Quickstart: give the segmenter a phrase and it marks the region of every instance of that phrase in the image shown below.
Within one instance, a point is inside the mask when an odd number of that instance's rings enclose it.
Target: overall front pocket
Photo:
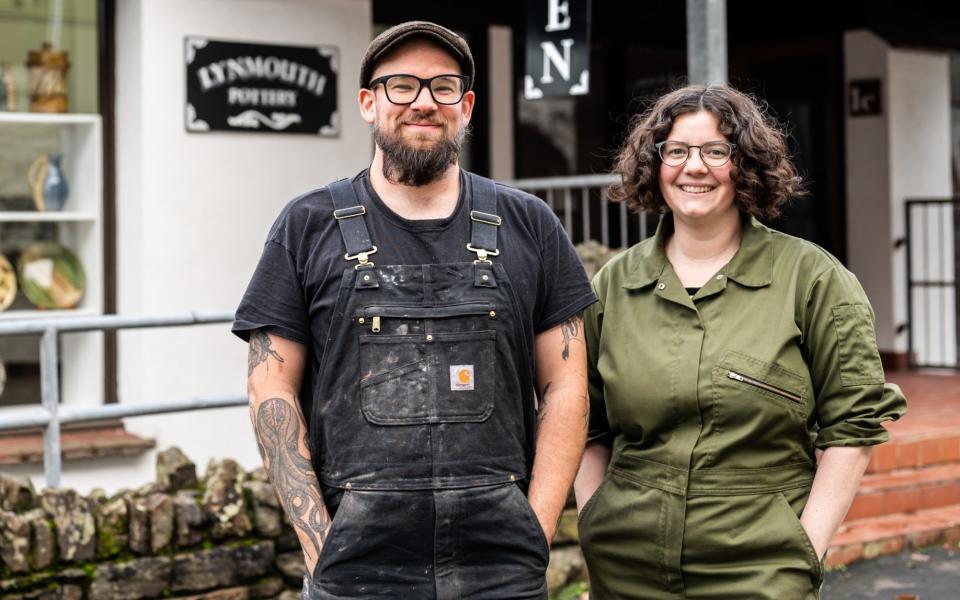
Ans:
[[[377,425],[419,425],[433,423],[475,423],[485,421],[493,411],[496,392],[496,330],[478,329],[478,316],[493,318],[494,312],[489,304],[461,304],[441,307],[367,307],[363,313],[370,324],[371,333],[360,337],[361,395],[361,410],[366,420]],[[457,317],[466,317],[464,331],[450,331]],[[432,319],[444,319],[443,331],[436,331]],[[388,331],[404,333],[380,333],[386,327],[381,321],[388,318],[392,321]]]

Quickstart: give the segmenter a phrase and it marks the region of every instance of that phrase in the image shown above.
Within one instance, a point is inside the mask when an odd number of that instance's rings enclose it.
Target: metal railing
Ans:
[[[164,401],[109,404],[94,406],[60,406],[59,360],[60,356],[59,334],[85,332],[201,325],[232,322],[234,314],[227,312],[191,312],[177,315],[132,317],[115,315],[29,319],[0,322],[0,336],[41,335],[40,346],[41,405],[4,412],[0,418],[0,432],[32,427],[42,427],[44,431],[44,474],[48,487],[58,487],[61,481],[62,467],[60,426],[64,424],[247,405],[246,395],[232,395],[182,398]],[[587,175],[566,177],[521,179],[505,183],[534,194],[543,199],[558,215],[572,241],[598,240],[606,246],[626,247],[648,236],[647,215],[631,216],[623,204],[610,204],[605,189],[618,180],[616,175]]]
[[[610,203],[607,194],[607,187],[619,181],[619,176],[612,174],[559,177],[518,179],[502,182],[541,197],[558,214],[568,235],[575,244],[595,239],[608,247],[627,247],[649,236],[647,214],[631,215],[623,203]]]
[[[91,406],[60,406],[59,371],[59,334],[68,333],[200,325],[232,322],[234,315],[229,312],[191,312],[177,315],[132,317],[113,315],[20,320],[0,322],[0,336],[27,335],[41,334],[40,348],[41,406],[20,409],[0,417],[0,431],[32,427],[44,427],[44,447],[43,458],[45,479],[48,487],[60,487],[62,470],[60,425],[136,416],[144,416],[191,410],[230,407],[247,405],[246,395],[231,395],[181,398],[172,400]]]
[[[905,202],[905,242],[906,250],[908,358],[911,367],[960,368],[960,288],[957,283],[960,278],[960,198],[947,199],[914,199]]]

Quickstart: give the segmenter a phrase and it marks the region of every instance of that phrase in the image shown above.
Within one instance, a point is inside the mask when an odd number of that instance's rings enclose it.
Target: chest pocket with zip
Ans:
[[[776,402],[787,408],[801,413],[805,412],[807,401],[804,382],[801,376],[776,365],[765,362],[735,351],[728,351],[714,369],[714,381],[725,388],[742,392],[759,394]]]
[[[367,306],[354,318],[363,329],[360,339],[361,395],[361,410],[368,422],[384,426],[417,425],[440,423],[479,423],[488,419],[494,408],[496,392],[496,332],[488,322],[497,316],[492,304],[480,302],[431,307],[394,305]]]

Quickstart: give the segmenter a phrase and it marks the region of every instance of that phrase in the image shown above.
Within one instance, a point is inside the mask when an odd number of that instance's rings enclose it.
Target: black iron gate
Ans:
[[[912,367],[960,368],[960,286],[956,285],[960,277],[960,196],[952,199],[921,199],[907,200],[905,208],[905,225],[909,362]]]

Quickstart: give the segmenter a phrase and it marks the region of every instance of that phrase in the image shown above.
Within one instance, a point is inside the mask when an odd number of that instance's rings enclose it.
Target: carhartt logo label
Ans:
[[[467,391],[474,390],[474,365],[452,365],[450,368],[451,391]]]

